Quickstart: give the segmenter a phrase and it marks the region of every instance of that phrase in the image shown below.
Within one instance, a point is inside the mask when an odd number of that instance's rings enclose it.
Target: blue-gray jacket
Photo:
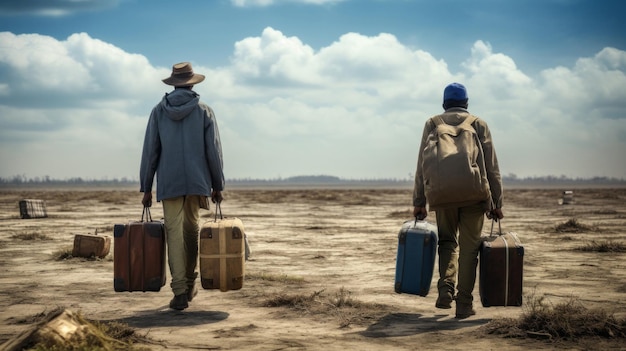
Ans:
[[[151,192],[156,172],[157,187],[156,196],[158,201],[185,195],[199,195],[210,196],[211,190],[222,191],[225,185],[221,145],[217,123],[212,108],[200,102],[198,94],[189,89],[176,89],[163,97],[162,101],[152,109],[145,135],[140,171],[140,192]]]

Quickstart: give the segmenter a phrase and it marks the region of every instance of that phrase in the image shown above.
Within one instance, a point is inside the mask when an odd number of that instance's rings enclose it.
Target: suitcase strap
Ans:
[[[505,277],[504,306],[508,306],[509,289],[510,271],[510,253],[507,241],[506,239],[503,240],[505,247],[505,273],[506,271]],[[501,231],[500,234],[502,234]]]
[[[510,259],[511,261],[510,255],[509,244],[506,238],[503,238],[505,257],[505,278],[504,301],[504,307],[509,306],[509,300],[508,302],[509,294],[510,269]],[[501,221],[497,221],[499,226],[498,231],[499,229],[498,237],[503,235],[501,227]],[[519,240],[516,235],[512,235],[516,245],[519,245]],[[492,222],[490,236],[493,236],[493,225],[496,220],[492,218]]]

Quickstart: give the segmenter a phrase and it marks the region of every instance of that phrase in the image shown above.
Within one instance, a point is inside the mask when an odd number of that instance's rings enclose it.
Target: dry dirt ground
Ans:
[[[590,338],[573,342],[558,342],[528,338],[505,338],[484,333],[481,328],[494,319],[521,316],[525,307],[481,307],[477,287],[474,292],[477,315],[464,320],[454,319],[453,310],[435,309],[436,278],[427,297],[395,293],[393,289],[398,231],[403,221],[409,220],[411,189],[232,189],[225,192],[224,215],[243,219],[252,250],[242,290],[225,292],[201,290],[188,309],[182,312],[169,311],[168,303],[172,295],[168,284],[159,292],[116,293],[113,289],[113,252],[103,260],[73,259],[58,260],[59,253],[71,250],[74,234],[97,233],[111,236],[114,224],[141,219],[141,194],[135,189],[0,189],[0,344],[34,323],[38,317],[58,307],[70,309],[91,320],[124,322],[148,338],[147,348],[158,350],[429,350],[626,349],[623,339]],[[574,249],[594,241],[614,241],[626,243],[626,189],[575,189],[575,203],[567,205],[558,204],[563,189],[508,189],[505,196],[503,231],[515,231],[525,246],[524,294],[543,297],[552,303],[578,297],[586,306],[607,309],[620,318],[626,318],[626,253],[580,252]],[[47,203],[49,217],[41,219],[19,219],[18,201],[25,198],[42,199]],[[578,233],[558,233],[555,227],[573,218],[589,228]],[[159,202],[152,209],[153,218],[161,218],[162,210]],[[212,212],[202,210],[202,221],[212,220]],[[435,221],[433,212],[426,220]]]

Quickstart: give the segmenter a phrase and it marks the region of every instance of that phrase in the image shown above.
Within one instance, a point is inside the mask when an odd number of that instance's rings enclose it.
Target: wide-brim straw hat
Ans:
[[[177,87],[194,85],[201,82],[205,79],[204,75],[194,73],[191,63],[187,62],[181,62],[173,65],[171,76],[162,80],[165,84],[170,85]]]

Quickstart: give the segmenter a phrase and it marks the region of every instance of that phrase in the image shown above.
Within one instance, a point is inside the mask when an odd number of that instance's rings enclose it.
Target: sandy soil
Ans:
[[[158,293],[116,293],[113,289],[113,253],[103,260],[72,259],[56,260],[59,252],[71,250],[74,234],[95,233],[112,236],[113,224],[141,219],[140,193],[135,189],[3,190],[0,194],[0,344],[29,326],[41,315],[57,307],[64,307],[95,320],[124,322],[152,340],[148,347],[157,350],[396,350],[434,349],[445,350],[608,349],[625,349],[624,340],[589,339],[566,343],[524,338],[508,339],[483,333],[480,328],[494,319],[521,316],[525,307],[481,307],[476,286],[475,295],[477,315],[464,320],[454,320],[454,310],[435,309],[436,278],[427,297],[395,293],[393,289],[398,229],[409,218],[411,189],[290,189],[235,189],[225,192],[224,215],[243,219],[252,251],[251,259],[246,263],[246,279],[242,290],[227,292],[202,290],[187,310],[177,313],[166,308],[173,294],[167,285]],[[620,318],[626,318],[626,253],[579,252],[573,249],[594,241],[612,240],[626,243],[626,189],[575,189],[575,203],[568,205],[558,205],[562,189],[511,189],[506,192],[504,231],[515,231],[525,245],[524,293],[544,297],[554,303],[576,297],[587,306],[607,309]],[[24,198],[44,199],[48,206],[49,218],[24,220],[19,218],[18,201]],[[581,233],[557,233],[554,227],[573,218],[591,228]],[[156,204],[152,210],[153,217],[162,218],[161,204]],[[203,211],[202,221],[212,220],[212,212]],[[299,299],[308,299],[308,304],[293,303]],[[37,237],[33,240],[24,240],[29,234]],[[433,212],[426,220],[435,221]]]

